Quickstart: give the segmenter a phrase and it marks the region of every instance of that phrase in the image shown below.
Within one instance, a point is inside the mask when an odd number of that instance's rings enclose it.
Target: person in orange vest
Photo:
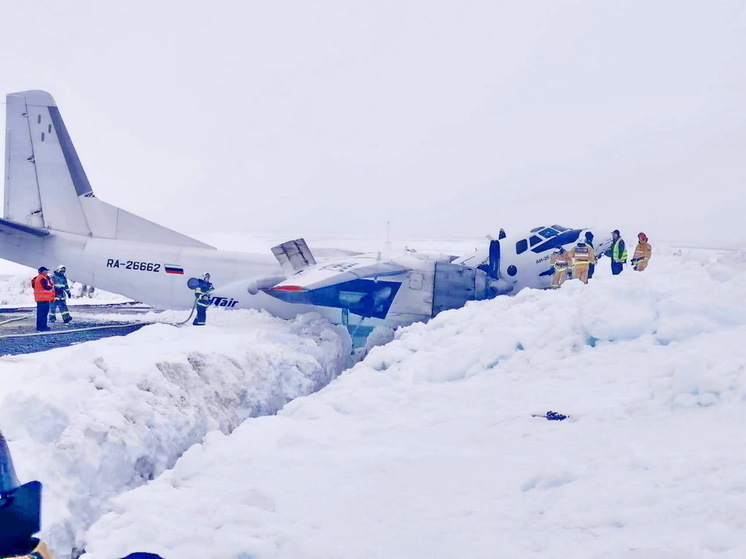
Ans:
[[[652,248],[645,233],[641,232],[638,235],[638,243],[631,261],[634,270],[639,271],[645,270],[651,257],[652,252]]]
[[[47,324],[47,320],[51,303],[55,300],[55,293],[53,281],[48,277],[48,268],[43,266],[38,269],[38,275],[32,280],[31,284],[34,292],[34,296],[37,306],[37,311],[36,330],[41,332],[50,330]]]
[[[553,267],[554,271],[552,289],[558,289],[566,281],[570,265],[570,259],[569,254],[561,245],[558,250],[553,253],[550,257],[550,263]]]
[[[568,253],[572,263],[572,276],[579,279],[586,284],[588,283],[588,274],[590,264],[595,264],[596,260],[594,250],[587,244],[583,241],[579,241],[575,247]]]

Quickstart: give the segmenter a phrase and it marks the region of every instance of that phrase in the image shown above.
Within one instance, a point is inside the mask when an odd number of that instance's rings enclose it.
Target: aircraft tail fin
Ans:
[[[160,243],[182,246],[212,248],[208,245],[101,201],[96,198],[54,99],[48,92],[34,90],[7,94],[4,217],[8,221],[31,228],[65,232],[84,236]]]

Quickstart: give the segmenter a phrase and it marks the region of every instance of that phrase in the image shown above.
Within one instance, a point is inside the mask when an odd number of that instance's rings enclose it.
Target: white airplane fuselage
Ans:
[[[462,258],[405,251],[349,255],[317,262],[301,239],[273,247],[274,256],[220,250],[101,201],[94,194],[53,97],[44,91],[27,91],[7,95],[4,219],[0,219],[0,257],[34,268],[65,265],[70,279],[141,301],[157,309],[190,309],[196,300],[187,280],[209,273],[214,287],[211,306],[229,309],[262,309],[283,319],[314,310],[333,322],[348,324],[366,320],[366,325],[402,326],[430,318],[445,310],[459,308],[468,302],[516,292],[525,287],[546,288],[551,284],[550,253],[561,245],[568,249],[586,231],[555,226],[535,228],[525,235],[493,241],[490,246]]]
[[[289,318],[303,312],[324,310],[313,308],[303,308],[280,301],[259,290],[252,295],[248,290],[253,278],[284,277],[274,256],[199,248],[86,237],[62,232],[55,232],[50,236],[12,239],[0,235],[0,257],[35,268],[43,264],[51,268],[58,263],[64,263],[72,280],[126,296],[159,309],[190,309],[194,302],[194,293],[187,285],[189,277],[200,277],[208,271],[219,289],[214,293],[213,306],[226,308],[263,309],[280,318]]]

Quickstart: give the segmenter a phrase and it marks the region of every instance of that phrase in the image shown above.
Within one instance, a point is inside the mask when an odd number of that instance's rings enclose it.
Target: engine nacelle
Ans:
[[[467,301],[476,300],[481,300],[493,297],[496,293],[491,289],[491,283],[486,272],[480,269],[462,265],[437,262],[435,266],[432,312],[433,317],[445,310],[460,308],[464,306]]]

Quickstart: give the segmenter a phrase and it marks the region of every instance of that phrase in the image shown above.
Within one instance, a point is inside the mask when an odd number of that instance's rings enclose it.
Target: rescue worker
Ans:
[[[553,253],[550,258],[550,263],[554,269],[552,289],[558,289],[566,281],[570,265],[570,257],[568,252],[561,245],[558,250]]]
[[[641,232],[638,235],[638,243],[631,261],[634,271],[641,271],[645,270],[651,257],[652,252],[652,248],[645,233]]]
[[[61,315],[64,323],[68,323],[72,320],[65,300],[71,296],[68,281],[65,275],[67,268],[63,265],[59,265],[53,274],[53,279],[55,294],[55,298],[51,305],[49,317],[49,322],[56,322],[56,310],[59,309]]]
[[[5,438],[0,431],[0,558],[27,559],[53,559],[46,545],[38,539],[33,537],[40,529],[41,484],[37,481],[26,484],[20,485],[16,476],[9,450]]]
[[[572,276],[581,280],[584,284],[588,284],[588,277],[589,267],[591,263],[595,263],[595,254],[592,248],[583,241],[581,239],[569,253],[572,265]]]
[[[196,306],[197,314],[193,322],[193,325],[205,325],[206,321],[206,311],[211,299],[211,294],[214,289],[213,285],[210,281],[210,273],[205,273],[203,277],[199,282],[197,287],[194,290],[196,301]]]
[[[619,230],[614,230],[612,233],[612,247],[605,253],[611,257],[611,270],[613,275],[617,275],[621,273],[623,269],[623,267],[627,262],[628,255],[626,249],[625,244],[623,239],[621,239]]]
[[[37,306],[37,310],[36,331],[46,331],[50,330],[47,324],[47,318],[49,314],[50,305],[55,299],[55,293],[53,281],[48,277],[48,268],[43,266],[38,269],[38,275],[32,280],[31,284],[34,292],[34,296]]]
[[[595,251],[593,243],[594,235],[588,230],[585,234],[585,243],[590,247],[593,252],[594,250],[594,256],[595,256]],[[590,264],[589,263],[588,279],[591,279],[593,277],[595,270],[595,258],[594,258],[594,262]]]

